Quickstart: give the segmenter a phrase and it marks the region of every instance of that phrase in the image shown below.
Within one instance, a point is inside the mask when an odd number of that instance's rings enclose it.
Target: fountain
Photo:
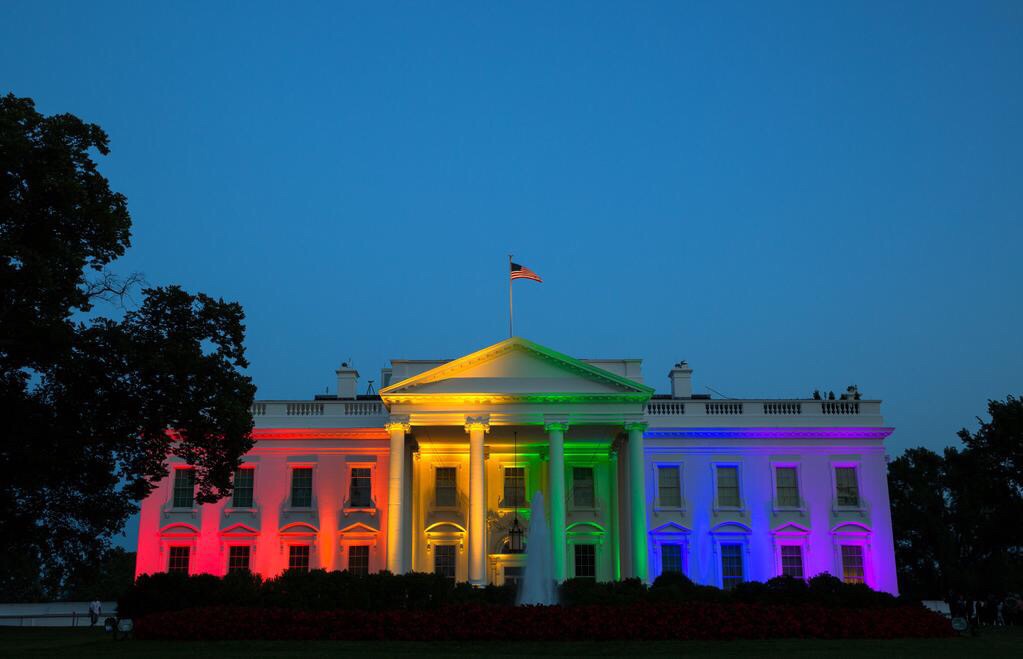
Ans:
[[[518,605],[552,605],[557,603],[557,593],[552,572],[552,554],[550,532],[547,526],[544,508],[544,499],[542,493],[537,491],[532,499],[526,556],[526,563],[518,598]]]

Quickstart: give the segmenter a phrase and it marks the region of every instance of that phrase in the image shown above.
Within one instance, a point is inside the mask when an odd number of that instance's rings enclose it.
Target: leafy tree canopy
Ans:
[[[117,300],[133,286],[134,278],[120,279],[107,267],[129,247],[131,220],[124,195],[112,191],[92,157],[108,153],[108,137],[100,128],[70,115],[42,116],[29,98],[0,97],[0,415],[5,429],[0,455],[0,597],[22,599],[56,595],[69,574],[99,560],[138,504],[167,473],[167,454],[179,456],[195,467],[198,501],[213,501],[230,493],[232,472],[251,445],[253,384],[240,370],[246,368],[242,306],[173,286],[144,288],[142,303],[118,320],[101,317],[83,320],[99,300]]]

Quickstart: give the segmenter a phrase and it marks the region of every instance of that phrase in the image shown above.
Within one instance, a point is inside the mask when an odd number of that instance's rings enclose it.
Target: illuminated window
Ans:
[[[840,506],[859,507],[859,492],[858,488],[857,475],[855,467],[835,467],[835,473],[837,504]]]
[[[191,508],[194,504],[194,473],[193,469],[176,469],[174,473],[173,494],[173,499],[172,503],[174,508]]]
[[[348,570],[351,574],[363,576],[369,574],[369,546],[358,545],[349,547],[348,564]]]
[[[676,465],[658,466],[657,474],[658,490],[658,505],[662,507],[671,508],[681,508],[682,504],[681,487],[680,467]]]
[[[575,566],[575,577],[580,578],[588,578],[595,579],[596,575],[595,554],[595,545],[589,544],[574,544]]]
[[[662,574],[668,572],[683,572],[682,546],[678,544],[661,544],[661,568]]]
[[[371,469],[366,467],[353,467],[350,473],[351,477],[350,482],[350,506],[356,508],[368,508],[372,507],[371,480]]]
[[[435,471],[435,487],[436,505],[439,507],[455,507],[457,499],[456,467],[437,467]]]
[[[594,508],[594,476],[593,469],[589,467],[575,467],[573,470],[573,501],[575,506],[581,508]]]
[[[189,574],[190,547],[186,546],[174,546],[169,548],[168,573],[180,573]]]
[[[717,466],[717,488],[718,506],[723,507],[737,508],[741,506],[739,483],[739,468],[736,466]]]
[[[250,568],[251,547],[247,546],[229,546],[228,573],[248,572]]]
[[[306,467],[292,469],[291,498],[291,506],[297,508],[307,508],[312,506],[312,468]]]
[[[288,570],[308,571],[310,563],[310,545],[290,545],[289,549]]]
[[[454,545],[437,545],[433,547],[434,555],[434,573],[452,580],[456,579],[456,568],[455,564],[456,548]]]
[[[251,508],[253,503],[254,469],[248,468],[236,470],[234,477],[234,486],[232,502],[232,507],[237,508]]]
[[[777,505],[783,507],[799,507],[800,503],[800,497],[798,484],[797,471],[796,467],[777,467],[775,471],[776,487]]]
[[[740,583],[744,582],[744,576],[742,554],[742,545],[738,544],[720,544],[722,567],[722,588],[725,590],[730,590]]]
[[[802,547],[797,545],[784,545],[780,547],[781,565],[781,571],[782,575],[800,579],[804,576],[802,551]]]
[[[506,467],[504,470],[504,507],[511,507],[518,508],[524,506],[525,498],[525,471],[523,467]]]
[[[863,547],[859,545],[842,545],[841,550],[843,581],[847,583],[864,583],[864,572]]]

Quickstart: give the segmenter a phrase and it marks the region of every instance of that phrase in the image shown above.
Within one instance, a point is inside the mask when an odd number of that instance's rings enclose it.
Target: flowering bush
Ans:
[[[593,605],[516,607],[504,605],[472,604],[453,605],[431,610],[349,610],[307,611],[273,608],[212,607],[148,614],[135,622],[138,638],[170,640],[224,640],[247,639],[280,640],[412,640],[416,641],[467,640],[658,640],[688,639],[711,640],[786,638],[866,638],[939,637],[953,635],[949,622],[942,616],[918,606],[899,606],[883,609],[832,608],[815,605],[769,605],[753,603],[692,602],[688,603],[641,603],[622,606]]]

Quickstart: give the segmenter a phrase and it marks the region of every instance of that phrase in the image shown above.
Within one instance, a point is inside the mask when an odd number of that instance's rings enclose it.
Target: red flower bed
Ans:
[[[138,638],[173,640],[295,639],[300,640],[633,640],[699,639],[710,640],[780,638],[865,638],[940,637],[954,635],[948,620],[938,614],[913,606],[879,609],[853,609],[753,604],[686,603],[682,604],[640,604],[632,606],[516,607],[471,604],[428,611],[306,611],[247,608],[205,608],[150,614],[135,621]]]

